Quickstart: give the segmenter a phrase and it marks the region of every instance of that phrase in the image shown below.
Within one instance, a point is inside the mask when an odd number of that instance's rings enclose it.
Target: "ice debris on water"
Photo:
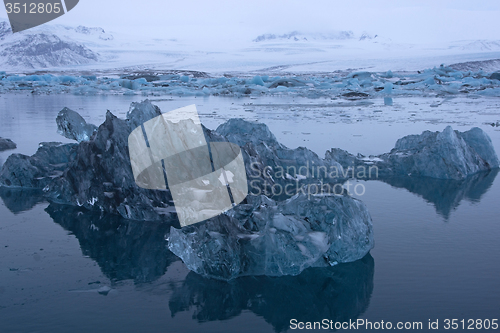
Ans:
[[[441,94],[453,95],[462,94],[474,94],[492,96],[500,96],[499,72],[487,73],[481,71],[462,71],[441,65],[441,66],[416,72],[353,72],[333,73],[326,75],[305,74],[293,76],[280,76],[272,77],[256,75],[257,76],[212,77],[206,73],[198,72],[190,72],[179,74],[172,72],[158,73],[154,72],[123,76],[119,78],[110,77],[54,75],[50,74],[38,75],[5,74],[0,81],[0,92],[27,90],[34,94],[47,94],[70,93],[77,95],[116,94],[168,95],[177,96],[233,96],[288,95],[310,97],[324,97],[363,96],[371,98],[408,95],[427,96]]]

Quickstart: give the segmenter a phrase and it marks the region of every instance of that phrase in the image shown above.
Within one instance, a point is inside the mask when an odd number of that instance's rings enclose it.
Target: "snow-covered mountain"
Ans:
[[[27,70],[28,69],[39,69],[66,66],[82,65],[95,63],[99,61],[99,54],[88,47],[76,38],[69,37],[68,34],[79,35],[91,35],[104,41],[112,39],[113,36],[105,33],[103,29],[99,28],[90,28],[81,26],[74,28],[62,26],[56,26],[40,29],[32,29],[13,34],[8,22],[4,21],[0,21],[0,65],[2,68]]]
[[[122,32],[110,33],[101,28],[80,26],[75,27],[55,24],[45,24],[13,35],[7,21],[0,19],[0,71],[27,73],[37,70],[75,72],[82,71],[112,71],[116,73],[157,69],[166,70],[191,70],[215,73],[228,72],[291,72],[325,72],[342,70],[397,71],[414,71],[439,65],[500,59],[500,42],[488,40],[470,40],[435,44],[399,42],[387,37],[366,32],[358,33],[349,30],[305,32],[295,31],[282,34],[272,32],[243,38],[239,35],[232,37],[207,34],[201,39],[184,33],[185,39],[172,36],[156,38],[142,35],[135,36]],[[487,68],[495,68],[498,63],[490,63]]]

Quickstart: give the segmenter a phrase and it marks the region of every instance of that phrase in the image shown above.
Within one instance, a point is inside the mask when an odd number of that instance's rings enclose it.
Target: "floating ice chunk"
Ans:
[[[494,72],[496,73],[492,73],[489,77],[490,80],[500,80],[500,72]]]
[[[500,97],[500,88],[487,88],[485,89],[477,92],[478,96],[479,95],[487,96]]]
[[[305,82],[301,80],[293,78],[279,78],[275,80],[269,85],[269,88],[273,88],[284,87],[282,88],[289,87],[297,87],[306,86]]]
[[[5,138],[1,138],[0,136],[0,151],[8,150],[17,148],[17,146],[12,140]]]
[[[18,187],[42,189],[53,181],[53,175],[60,176],[72,157],[76,144],[64,144],[57,142],[41,143],[39,148],[35,154],[30,157],[20,154],[11,154],[8,158],[0,171],[0,185],[11,187]]]
[[[435,77],[430,77],[428,78],[423,81],[424,84],[429,85],[434,85],[436,84],[436,80]]]
[[[111,287],[107,286],[103,286],[99,288],[98,287],[97,292],[101,295],[107,296],[108,294],[112,289]]]
[[[139,79],[133,80],[123,79],[118,81],[120,86],[131,90],[138,90],[142,85],[147,83],[147,81],[145,78],[141,78]]]
[[[58,77],[59,82],[64,83],[80,83],[82,80],[80,78],[72,76],[64,75]]]
[[[262,78],[263,77],[256,75],[258,76],[256,76],[249,82],[252,84],[263,86],[264,86],[264,82]]]
[[[384,86],[384,90],[383,90],[385,94],[391,94],[393,89],[393,84],[389,82],[387,82]]]
[[[327,153],[327,158],[338,161],[343,167],[352,166],[369,166],[377,168],[377,172],[381,178],[401,176],[426,177],[441,179],[463,179],[478,172],[490,170],[499,167],[499,161],[492,144],[491,140],[487,134],[479,128],[474,128],[469,131],[461,133],[448,126],[441,132],[434,132],[426,131],[419,135],[409,135],[397,140],[395,147],[391,152],[377,156],[379,160],[367,161],[338,149],[333,149]]]
[[[364,204],[350,196],[329,196],[309,198],[299,194],[283,202],[275,202],[263,196],[251,197],[248,204],[239,205],[224,215],[209,220],[204,223],[177,229],[172,227],[168,241],[170,250],[182,259],[188,268],[202,275],[219,279],[227,280],[246,275],[267,275],[271,276],[296,275],[308,267],[327,267],[339,262],[350,262],[364,257],[374,245],[371,218]]]
[[[449,74],[452,78],[460,80],[461,79],[465,76],[464,75],[463,73],[459,71],[454,71],[456,72],[449,73]]]
[[[79,293],[94,293],[96,292],[101,295],[106,296],[110,293],[109,292],[113,290],[111,287],[107,286],[102,286],[102,287],[95,289],[74,290],[70,290],[70,292]]]
[[[249,181],[256,181],[249,188],[256,189],[277,200],[285,200],[299,191],[306,184],[318,184],[326,178],[330,184],[336,184],[348,177],[355,177],[348,170],[356,166],[366,166],[369,179],[372,175],[382,178],[397,176],[426,177],[449,179],[461,179],[473,173],[498,167],[498,159],[486,134],[477,129],[462,133],[447,129],[442,133],[425,132],[421,135],[402,138],[391,153],[380,155],[368,160],[362,156],[355,156],[339,149],[331,149],[323,159],[308,149],[302,147],[290,149],[280,144],[266,125],[238,119],[231,119],[220,126],[216,131],[204,130],[207,141],[214,142],[229,141],[238,144],[241,148]],[[36,154],[30,157],[14,153],[8,158],[0,173],[0,184],[11,187],[20,187],[44,189],[43,195],[49,200],[119,215],[129,219],[142,220],[164,220],[165,209],[171,209],[171,195],[168,189],[164,191],[154,191],[138,188],[135,183],[126,148],[130,131],[145,122],[160,115],[159,109],[148,101],[133,103],[125,121],[108,112],[105,120],[88,141],[80,144],[64,145],[58,143],[42,144]],[[271,192],[273,184],[284,185],[301,182],[297,190],[282,195]],[[272,220],[278,218],[277,212],[294,221],[300,214],[287,214],[279,209],[267,217]],[[255,210],[253,219],[269,213],[265,210]],[[282,206],[270,200],[268,206]],[[271,223],[268,230],[279,230]],[[241,206],[246,208],[253,210],[255,206]],[[315,253],[306,244],[309,253]],[[237,234],[246,234],[240,230]],[[308,236],[300,234],[298,238]]]
[[[492,168],[477,152],[474,148],[467,144],[460,134],[449,126],[442,132],[431,132],[427,131],[419,135],[411,135],[398,140],[394,150],[389,154],[381,158],[390,161],[391,166],[397,173],[404,174],[410,174],[413,176],[421,176],[444,179],[462,179],[474,173]],[[480,128],[476,130],[468,136],[473,141],[477,148],[483,152],[494,152],[491,142],[491,140],[486,140],[487,136]],[[394,154],[398,152],[405,152],[404,156]]]
[[[368,72],[365,72],[361,71],[359,72],[353,72],[351,73],[346,77],[351,78],[367,79],[371,79],[372,77],[372,73]]]
[[[161,112],[159,108],[151,103],[149,100],[145,100],[141,102],[133,102],[130,107],[126,115],[127,121],[131,129],[134,129],[141,125],[145,122],[156,117],[161,115]]]
[[[218,127],[216,132],[224,136],[230,141],[242,146],[249,142],[253,143],[255,145],[261,142],[264,142],[271,145],[278,145],[279,143],[274,135],[265,124],[246,121],[240,118],[233,118]]]
[[[66,107],[58,113],[56,120],[58,128],[58,133],[62,135],[67,138],[80,142],[84,141],[88,141],[92,135],[97,129],[95,125],[87,123],[80,114]]]
[[[87,80],[91,81],[95,81],[97,80],[97,76],[95,75],[82,75],[81,77]]]

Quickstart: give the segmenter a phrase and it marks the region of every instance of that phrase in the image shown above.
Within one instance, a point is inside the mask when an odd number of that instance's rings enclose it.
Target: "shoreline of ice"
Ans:
[[[295,96],[311,98],[327,97],[337,99],[354,100],[376,98],[388,98],[400,96],[455,96],[459,95],[500,96],[500,73],[469,70],[465,66],[463,71],[456,69],[463,67],[441,66],[414,72],[393,72],[345,71],[310,74],[284,74],[277,76],[259,74],[237,73],[214,76],[204,72],[175,70],[165,71],[139,71],[126,74],[120,73],[104,72],[99,75],[86,75],[79,73],[68,75],[43,73],[23,75],[0,72],[0,93],[17,92],[27,92],[35,95],[54,94],[99,95],[113,94],[118,95],[167,96],[208,96],[253,97],[266,95],[275,96]]]

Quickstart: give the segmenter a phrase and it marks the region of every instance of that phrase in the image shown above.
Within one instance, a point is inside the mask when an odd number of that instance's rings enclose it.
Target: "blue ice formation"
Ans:
[[[298,76],[282,76],[272,77],[258,75],[251,77],[243,75],[231,77],[210,77],[207,73],[197,72],[187,72],[182,75],[167,72],[131,75],[125,75],[121,77],[101,77],[84,75],[78,76],[44,74],[45,75],[18,75],[6,74],[0,77],[0,92],[27,90],[34,94],[47,94],[70,93],[77,95],[91,95],[102,94],[194,96],[230,96],[234,97],[270,95],[288,95],[314,98],[321,97],[330,97],[357,96],[375,98],[405,96],[434,96],[438,94],[454,95],[467,94],[490,96],[500,96],[500,87],[499,72],[489,73],[481,71],[462,71],[441,65],[441,66],[412,73],[404,72],[399,73],[389,71],[385,73],[367,72],[335,73],[324,75],[306,74]]]
[[[209,220],[203,223],[179,229],[171,227],[169,238],[169,249],[183,260],[189,269],[199,274],[219,279],[228,280],[241,276],[254,275],[280,276],[285,275],[297,275],[309,267],[328,267],[340,263],[351,262],[362,258],[373,248],[374,243],[371,218],[366,207],[362,202],[347,195],[339,196],[335,195],[310,198],[300,193],[282,202],[277,202],[265,196],[249,196],[246,204],[241,204],[224,215]]]
[[[69,139],[75,140],[79,142],[88,141],[92,135],[97,129],[95,125],[87,123],[81,115],[71,109],[64,107],[58,114],[56,121],[58,128],[58,133]]]
[[[405,136],[397,141],[395,147],[391,152],[376,156],[366,157],[362,155],[355,156],[340,149],[333,149],[327,152],[327,158],[338,162],[345,168],[357,168],[361,167],[372,168],[377,168],[379,178],[385,178],[405,176],[414,177],[426,177],[440,179],[450,179],[461,180],[479,172],[499,168],[499,161],[490,138],[483,130],[477,127],[465,132],[454,131],[450,125],[441,132],[424,131],[422,134]]]

